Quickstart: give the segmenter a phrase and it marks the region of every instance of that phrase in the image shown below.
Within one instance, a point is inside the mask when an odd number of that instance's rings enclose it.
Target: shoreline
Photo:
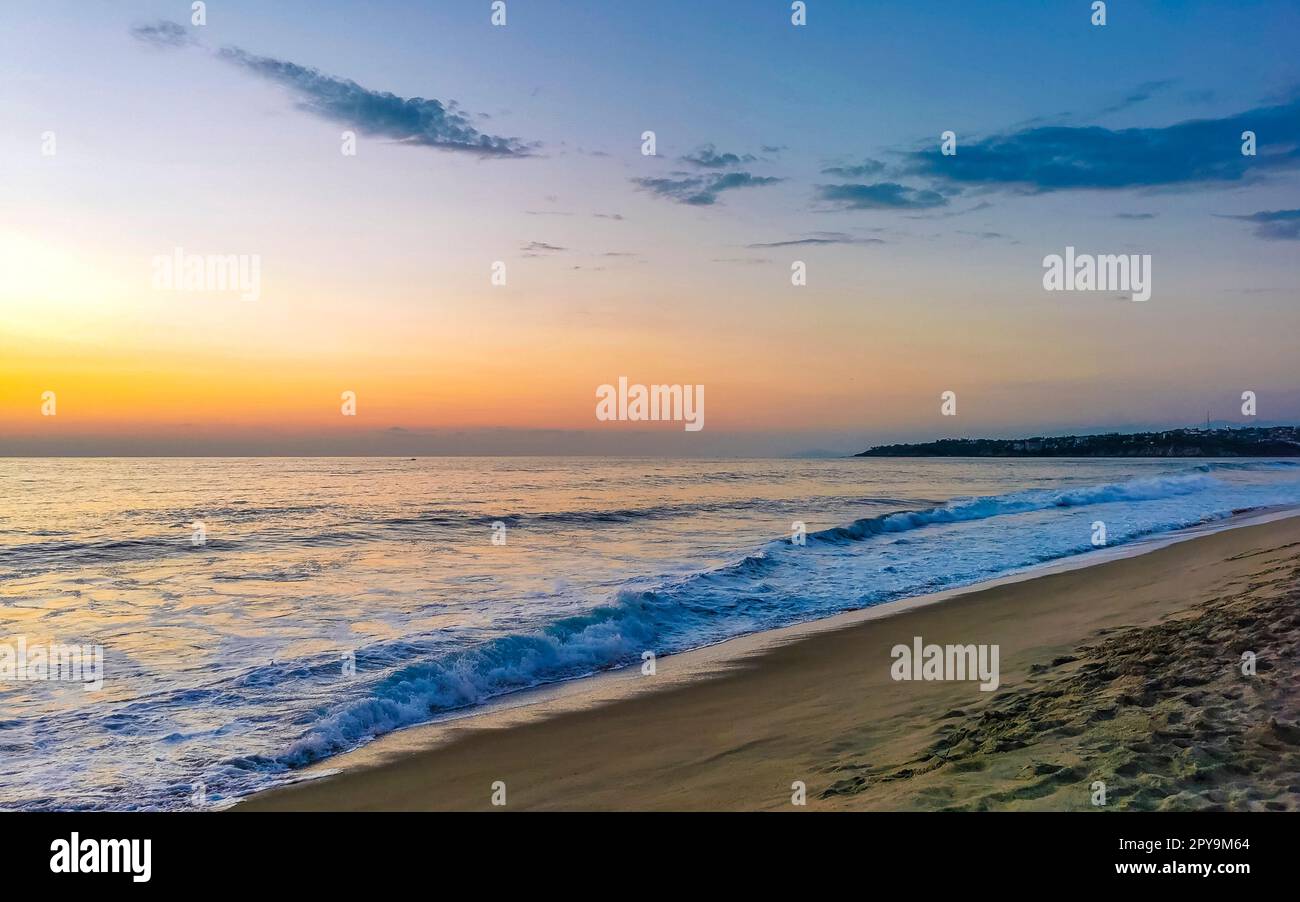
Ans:
[[[719,694],[733,694],[752,704],[752,693],[745,685],[753,676],[784,669],[782,657],[806,658],[853,637],[890,632],[908,624],[950,631],[955,621],[977,633],[985,626],[969,615],[970,608],[1016,606],[1054,580],[1086,585],[1092,573],[1106,578],[1168,567],[1159,556],[1193,559],[1204,555],[1179,550],[1231,536],[1233,545],[1270,532],[1300,535],[1300,510],[1282,509],[1253,512],[1098,552],[1075,555],[977,584],[909,598],[740,637],[659,659],[654,677],[644,677],[637,666],[513,693],[464,714],[405,728],[303,769],[296,780],[231,803],[236,810],[370,808],[487,808],[487,790],[439,792],[429,774],[451,764],[449,776],[463,773],[470,751],[490,746],[491,757],[504,758],[500,770],[537,771],[526,766],[530,745],[541,733],[556,751],[573,745],[584,730],[599,730],[601,720],[614,719],[625,730],[627,716],[639,717],[638,708],[681,709]],[[544,790],[528,807],[676,807],[671,801],[642,793],[619,793],[612,788],[560,804]],[[1008,688],[1008,677],[1035,665],[1014,656],[1005,659],[1001,690],[987,695],[1001,697]],[[1136,621],[1149,620],[1154,607],[1166,613],[1186,608],[1166,598],[1162,605],[1138,604],[1131,613]],[[902,683],[923,689],[915,695],[950,696],[957,683]],[[784,805],[746,804],[739,795],[716,800],[722,808],[780,807]],[[1044,620],[1041,610],[1018,611],[1013,617]],[[1088,637],[1070,632],[1063,647],[1076,646]],[[929,721],[941,721],[947,709],[930,712]],[[813,807],[814,780],[808,781],[809,806]],[[888,658],[877,659],[880,671],[888,670]],[[602,800],[611,795],[620,800],[611,805]],[[1111,620],[1123,611],[1109,610]],[[647,726],[646,740],[656,732]],[[974,636],[959,641],[984,641]]]

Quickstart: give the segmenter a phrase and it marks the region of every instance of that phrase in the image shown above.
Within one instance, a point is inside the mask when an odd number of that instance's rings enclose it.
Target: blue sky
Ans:
[[[1300,168],[1300,9],[1293,3],[1108,3],[1106,27],[1091,26],[1088,2],[891,3],[809,2],[807,27],[791,27],[788,2],[507,2],[507,27],[490,26],[490,2],[208,2],[206,26],[191,27],[189,2],[7,3],[0,38],[0,149],[13,176],[0,190],[10,214],[11,266],[30,269],[0,299],[10,311],[7,346],[50,346],[49,358],[110,346],[98,374],[117,385],[135,356],[185,355],[196,383],[260,369],[263,383],[286,365],[318,381],[371,379],[382,399],[364,445],[305,421],[293,441],[382,448],[386,429],[422,432],[436,451],[439,429],[474,435],[473,451],[591,448],[590,388],[630,370],[634,380],[712,384],[710,428],[689,447],[674,433],[600,435],[599,448],[692,453],[775,453],[949,434],[994,434],[1185,423],[1214,408],[1230,419],[1242,387],[1267,394],[1261,419],[1300,419],[1293,355]],[[139,294],[133,262],[181,245],[261,253],[277,289],[257,312],[183,308]],[[1049,297],[1039,289],[1042,257],[1069,245],[1105,253],[1151,253],[1158,283],[1146,306]],[[88,419],[77,447],[174,447],[181,416],[121,389],[141,418],[126,445],[101,440]],[[227,434],[202,440],[228,450],[257,450],[258,416],[294,421],[277,399],[240,418],[211,407]],[[974,400],[962,422],[935,420],[932,399],[949,387]],[[492,293],[482,274],[498,258],[516,268],[509,292]],[[787,267],[798,258],[811,268],[807,291],[791,295]],[[341,128],[359,132],[362,152],[344,163],[337,145]],[[1259,156],[1236,153],[1243,125],[1259,129]],[[59,134],[57,161],[36,156],[36,135]],[[957,133],[957,157],[937,153],[944,130]],[[659,155],[643,157],[640,135],[655,130]],[[432,403],[408,387],[427,378]],[[56,447],[34,434],[25,449]]]

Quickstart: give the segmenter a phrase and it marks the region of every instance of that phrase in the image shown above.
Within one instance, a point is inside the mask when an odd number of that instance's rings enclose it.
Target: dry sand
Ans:
[[[1106,809],[1300,809],[1300,680],[1295,669],[1300,642],[1300,517],[1206,535],[1134,557],[975,591],[885,617],[815,633],[736,660],[719,675],[492,730],[468,720],[435,748],[405,749],[393,759],[253,796],[235,810],[488,810],[494,781],[507,784],[507,810],[771,810],[1092,809],[1093,781],[1106,782]],[[996,692],[981,692],[975,682],[893,681],[890,649],[915,637],[938,644],[998,643],[1002,683]],[[1247,650],[1257,655],[1257,674],[1243,676],[1240,659]],[[807,784],[806,808],[791,804],[793,781]]]

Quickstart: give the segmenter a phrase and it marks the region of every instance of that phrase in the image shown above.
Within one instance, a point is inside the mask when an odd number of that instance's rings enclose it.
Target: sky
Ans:
[[[1300,10],[1293,2],[1111,2],[1099,27],[1088,2],[811,2],[797,27],[788,2],[662,0],[653,4],[507,0],[505,25],[494,25],[489,0],[343,3],[209,1],[198,25],[189,2],[8,2],[0,20],[0,455],[493,454],[781,455],[950,436],[1006,436],[1173,427],[1203,422],[1300,421],[1297,280],[1300,258]],[[1151,299],[1136,303],[1126,291],[1044,291],[1044,259],[1070,246],[1082,253],[1150,255]],[[705,386],[705,427],[596,419],[597,389],[618,382]],[[183,254],[257,261],[257,292],[160,283],[158,259]],[[1255,420],[1239,412],[1245,390],[1259,398]],[[942,415],[941,393],[956,394],[956,416]],[[1256,132],[1256,154],[1241,153],[1244,130]],[[344,415],[343,392],[355,393],[355,415]],[[949,130],[957,153],[940,152]]]

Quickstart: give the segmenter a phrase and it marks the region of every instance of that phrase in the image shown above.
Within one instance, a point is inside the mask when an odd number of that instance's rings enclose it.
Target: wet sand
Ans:
[[[681,680],[630,673],[620,678],[668,686],[550,714],[514,717],[503,729],[480,717],[440,730],[437,744],[399,734],[373,744],[368,765],[256,795],[233,810],[885,810],[1002,809],[1094,810],[1098,781],[1105,783],[1105,809],[1300,809],[1300,681],[1295,666],[1300,647],[1300,516],[1194,538],[1141,555],[965,593],[929,605],[900,605],[889,615],[814,632],[727,661],[713,676]],[[976,681],[894,681],[890,649],[918,636],[927,644],[997,644],[1000,652],[1000,686],[983,693]],[[506,806],[493,808],[493,783],[505,783]],[[806,806],[792,804],[796,780],[806,785]],[[1244,652],[1255,654],[1255,674],[1242,675]]]

